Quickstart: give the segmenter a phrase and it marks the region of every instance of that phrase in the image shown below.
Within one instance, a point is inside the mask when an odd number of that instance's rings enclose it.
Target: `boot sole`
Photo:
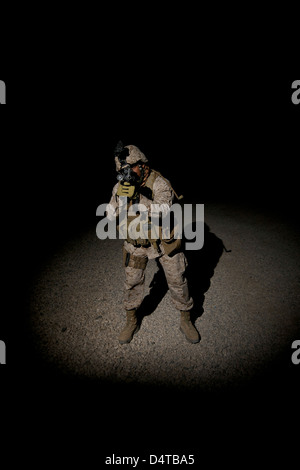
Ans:
[[[200,342],[200,338],[196,339],[198,340],[193,340],[189,339],[181,328],[180,329],[180,330],[184,335],[187,341],[192,344],[196,344]]]

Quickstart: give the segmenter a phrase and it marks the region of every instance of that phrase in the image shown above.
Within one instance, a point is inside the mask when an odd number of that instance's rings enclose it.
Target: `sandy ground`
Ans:
[[[173,307],[172,300],[154,259],[149,262],[146,271],[145,302],[142,307],[142,326],[129,345],[119,345],[118,336],[126,319],[122,305],[124,274],[122,266],[122,240],[99,241],[94,228],[68,241],[44,265],[32,284],[29,303],[30,313],[29,324],[36,353],[41,359],[62,373],[77,377],[106,380],[111,383],[129,383],[169,385],[184,389],[192,387],[214,390],[227,386],[238,386],[264,373],[280,356],[289,365],[291,356],[286,354],[300,330],[300,251],[298,234],[281,220],[254,209],[224,204],[205,204],[205,218],[206,228],[204,249],[187,253],[189,262],[188,275],[195,306],[193,317],[202,340],[197,344],[189,344],[179,329],[179,312]],[[223,251],[223,243],[228,251]]]

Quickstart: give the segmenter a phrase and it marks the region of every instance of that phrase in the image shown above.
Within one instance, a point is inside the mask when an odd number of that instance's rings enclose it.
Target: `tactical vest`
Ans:
[[[174,239],[174,227],[171,231],[169,239],[162,238],[162,234],[161,227],[159,229],[159,239],[155,240],[151,240],[150,232],[148,238],[138,238],[136,239],[130,238],[128,227],[132,221],[139,217],[139,214],[135,214],[137,215],[127,216],[127,241],[136,247],[148,247],[152,244],[157,251],[161,253],[160,244],[164,247],[164,251],[168,256],[172,256],[181,249],[181,239]],[[178,198],[170,183],[158,172],[152,169],[146,181],[145,185],[141,188],[141,192],[144,196],[153,201],[153,188],[155,180],[159,176],[163,178],[167,183]],[[136,201],[131,199],[127,205],[127,213],[130,208]]]

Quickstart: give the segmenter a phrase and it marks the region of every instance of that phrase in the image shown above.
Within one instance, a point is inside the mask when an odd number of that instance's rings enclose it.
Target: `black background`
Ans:
[[[0,69],[7,86],[7,106],[1,109],[2,217],[2,281],[3,303],[0,338],[7,343],[7,365],[1,368],[1,394],[8,456],[14,462],[17,448],[22,458],[35,466],[48,462],[53,465],[63,461],[102,467],[105,455],[137,455],[143,453],[197,453],[197,462],[207,465],[226,463],[238,466],[279,461],[288,466],[296,456],[299,388],[297,366],[291,365],[277,376],[275,364],[269,377],[238,393],[203,393],[196,390],[189,395],[171,390],[97,385],[60,376],[46,368],[33,353],[27,328],[26,296],[34,275],[61,243],[74,233],[96,225],[96,207],[108,201],[115,181],[113,149],[119,139],[139,146],[155,167],[171,180],[175,189],[184,194],[187,201],[240,203],[262,208],[279,215],[294,228],[298,229],[298,148],[300,107],[291,103],[291,85],[296,76],[283,73],[283,64],[271,60],[266,48],[237,47],[237,38],[223,42],[212,43],[212,33],[203,38],[192,25],[183,32],[181,22],[167,22],[168,15],[145,28],[122,18],[102,33],[105,15],[97,26],[66,34],[63,41],[53,49],[50,40],[37,49],[38,35],[24,45],[19,41],[17,57],[7,57],[7,69]]]

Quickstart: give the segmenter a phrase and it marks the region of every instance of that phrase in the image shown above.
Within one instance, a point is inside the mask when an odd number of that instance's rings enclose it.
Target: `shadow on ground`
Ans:
[[[232,251],[226,249],[222,240],[215,234],[211,232],[208,225],[204,222],[204,244],[201,250],[184,250],[188,263],[186,274],[189,284],[190,294],[194,300],[194,306],[191,313],[191,319],[193,323],[203,314],[203,305],[205,298],[205,294],[208,290],[216,267],[224,251]],[[152,314],[156,309],[168,291],[168,287],[164,273],[160,263],[156,260],[157,266],[157,270],[150,284],[150,292],[144,299],[138,311],[140,325],[144,317]]]

